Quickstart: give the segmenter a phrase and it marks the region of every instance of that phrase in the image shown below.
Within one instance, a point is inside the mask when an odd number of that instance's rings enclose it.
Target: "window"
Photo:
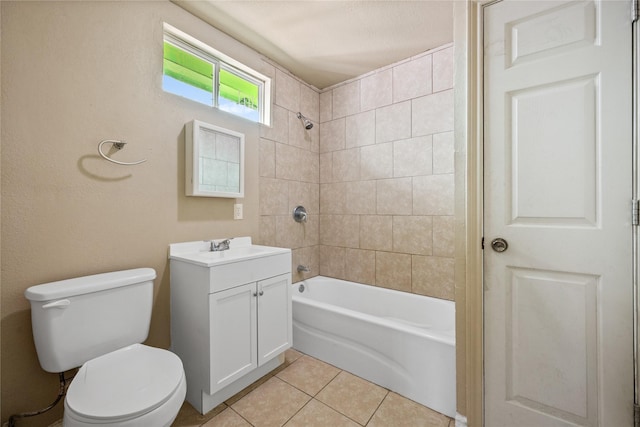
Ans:
[[[270,79],[167,24],[164,24],[163,90],[192,100],[260,123],[269,124],[270,102]]]

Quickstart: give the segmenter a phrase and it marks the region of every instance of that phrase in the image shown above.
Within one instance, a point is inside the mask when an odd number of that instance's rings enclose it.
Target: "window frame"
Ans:
[[[271,78],[264,75],[178,29],[165,22],[163,26],[163,47],[165,41],[213,65],[213,108],[227,112],[219,108],[220,76],[220,70],[224,70],[258,86],[258,123],[270,126],[271,118]],[[252,120],[228,111],[228,113],[253,121]]]

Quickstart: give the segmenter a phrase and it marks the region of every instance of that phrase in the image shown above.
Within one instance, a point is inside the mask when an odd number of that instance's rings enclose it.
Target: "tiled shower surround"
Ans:
[[[311,271],[306,276],[322,275],[452,300],[454,296],[454,244],[453,47],[447,45],[381,69],[318,93],[284,72],[276,70],[274,122],[272,128],[263,128],[260,145],[260,243],[293,248],[294,269],[298,264],[310,265]],[[302,225],[292,221],[291,212],[298,203],[304,205],[309,213],[308,223]],[[316,124],[311,131],[306,131],[295,115],[298,110],[308,117]],[[294,270],[294,281],[304,278]]]

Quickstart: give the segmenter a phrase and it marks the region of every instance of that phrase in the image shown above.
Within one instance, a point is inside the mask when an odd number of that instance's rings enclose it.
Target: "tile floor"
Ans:
[[[186,401],[172,426],[177,427],[190,427],[194,426],[211,427],[356,427],[360,426],[381,427],[453,427],[455,423],[452,419],[392,392],[321,361],[293,350],[288,350],[283,365],[214,409],[205,415],[201,415]]]

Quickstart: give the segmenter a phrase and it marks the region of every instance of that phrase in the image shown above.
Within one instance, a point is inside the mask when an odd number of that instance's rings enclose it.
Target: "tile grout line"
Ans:
[[[386,392],[386,394],[385,395],[376,408],[373,412],[372,414],[364,425],[365,426],[367,426],[371,421],[380,408],[383,402],[384,402],[391,392],[391,390],[385,388]]]

